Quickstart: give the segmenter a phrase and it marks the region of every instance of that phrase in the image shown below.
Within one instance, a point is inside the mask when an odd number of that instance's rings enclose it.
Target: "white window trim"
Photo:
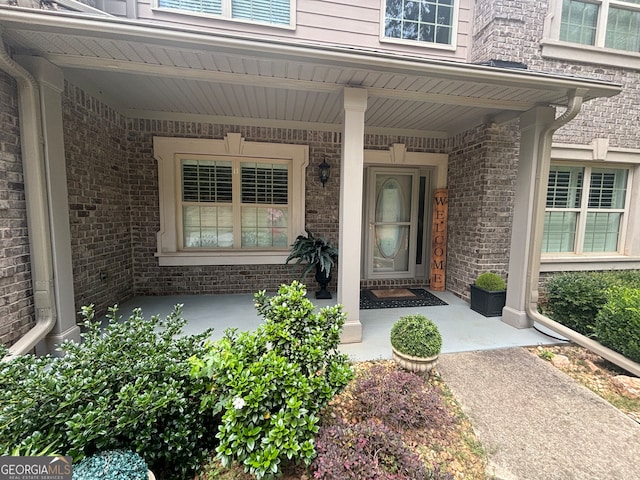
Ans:
[[[288,255],[289,249],[241,249],[207,250],[180,250],[181,225],[179,221],[178,205],[180,201],[180,193],[179,168],[175,168],[180,158],[186,155],[207,155],[273,159],[283,159],[291,161],[291,189],[290,238],[294,238],[299,234],[304,233],[305,217],[304,197],[305,193],[305,172],[309,162],[308,145],[274,144],[263,142],[247,142],[238,133],[230,133],[222,140],[164,137],[154,137],[154,157],[158,162],[158,176],[160,219],[160,229],[157,234],[157,253],[160,266],[195,265],[283,264]]]
[[[153,11],[204,18],[211,19],[216,19],[244,24],[249,24],[291,30],[296,30],[296,24],[297,0],[290,0],[290,24],[283,24],[264,22],[253,20],[232,17],[231,0],[222,0],[222,15],[217,15],[200,12],[163,7],[159,6],[159,0],[152,0],[151,7]]]
[[[634,269],[640,267],[640,149],[610,148],[607,138],[597,138],[590,145],[570,144],[553,144],[551,158],[552,164],[614,168],[627,168],[629,172],[627,183],[626,211],[621,228],[620,240],[621,249],[617,252],[606,253],[594,252],[577,254],[573,253],[542,253],[541,260],[541,272],[593,270],[610,269]]]
[[[604,47],[605,29],[600,27],[601,19],[605,18],[602,4],[606,3],[608,9],[609,0],[593,1],[601,6],[599,14],[599,23],[596,38],[596,45],[587,45],[561,41],[560,36],[562,13],[562,0],[550,2],[548,15],[545,20],[543,38],[541,42],[542,56],[546,58],[575,61],[583,63],[607,65],[640,70],[640,53]]]
[[[379,41],[382,43],[390,43],[423,48],[428,48],[451,51],[455,51],[457,47],[457,39],[459,19],[459,0],[453,0],[453,7],[452,30],[451,44],[443,44],[413,40],[390,37],[385,37],[386,13],[386,4],[387,0],[381,0],[380,15]]]

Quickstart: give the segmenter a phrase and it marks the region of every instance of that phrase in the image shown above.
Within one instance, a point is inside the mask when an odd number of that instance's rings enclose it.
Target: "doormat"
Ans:
[[[362,289],[360,293],[360,309],[371,309],[394,308],[447,305],[448,304],[424,289],[416,288],[418,289],[396,289],[380,290]]]

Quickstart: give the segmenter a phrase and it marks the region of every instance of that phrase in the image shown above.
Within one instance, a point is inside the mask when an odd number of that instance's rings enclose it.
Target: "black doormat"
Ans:
[[[410,307],[429,306],[440,306],[448,304],[424,289],[416,288],[418,289],[408,289],[412,295],[411,297],[393,298],[381,298],[375,294],[369,289],[362,289],[360,293],[360,309],[371,309],[394,308]]]

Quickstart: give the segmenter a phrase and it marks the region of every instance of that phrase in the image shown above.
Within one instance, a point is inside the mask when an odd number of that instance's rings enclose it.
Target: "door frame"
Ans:
[[[432,201],[428,196],[436,189],[447,188],[448,154],[442,153],[418,152],[408,152],[405,144],[392,144],[387,150],[376,150],[364,149],[364,168],[373,167],[412,167],[420,169],[420,175],[427,167],[431,167],[430,182],[427,188],[426,208],[431,208]],[[364,243],[368,228],[368,221],[366,217],[367,195],[365,190],[362,200],[363,214],[362,220],[363,236],[360,241]],[[366,245],[363,245],[361,259],[361,280],[378,279],[382,276],[365,277]],[[423,272],[418,270],[412,277],[403,278],[415,278],[419,275],[427,280],[429,276],[429,267],[430,255],[426,255]],[[426,225],[426,233],[430,233],[430,225]],[[430,239],[427,234],[425,241],[430,245]],[[425,217],[430,217],[430,210],[425,212]],[[367,182],[366,174],[363,181]]]

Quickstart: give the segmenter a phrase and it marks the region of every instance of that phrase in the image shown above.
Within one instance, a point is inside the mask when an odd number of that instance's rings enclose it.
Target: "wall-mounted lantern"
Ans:
[[[327,162],[326,159],[326,155],[323,155],[323,159],[322,163],[318,166],[319,172],[319,177],[323,187],[323,189],[330,176],[330,166]]]

